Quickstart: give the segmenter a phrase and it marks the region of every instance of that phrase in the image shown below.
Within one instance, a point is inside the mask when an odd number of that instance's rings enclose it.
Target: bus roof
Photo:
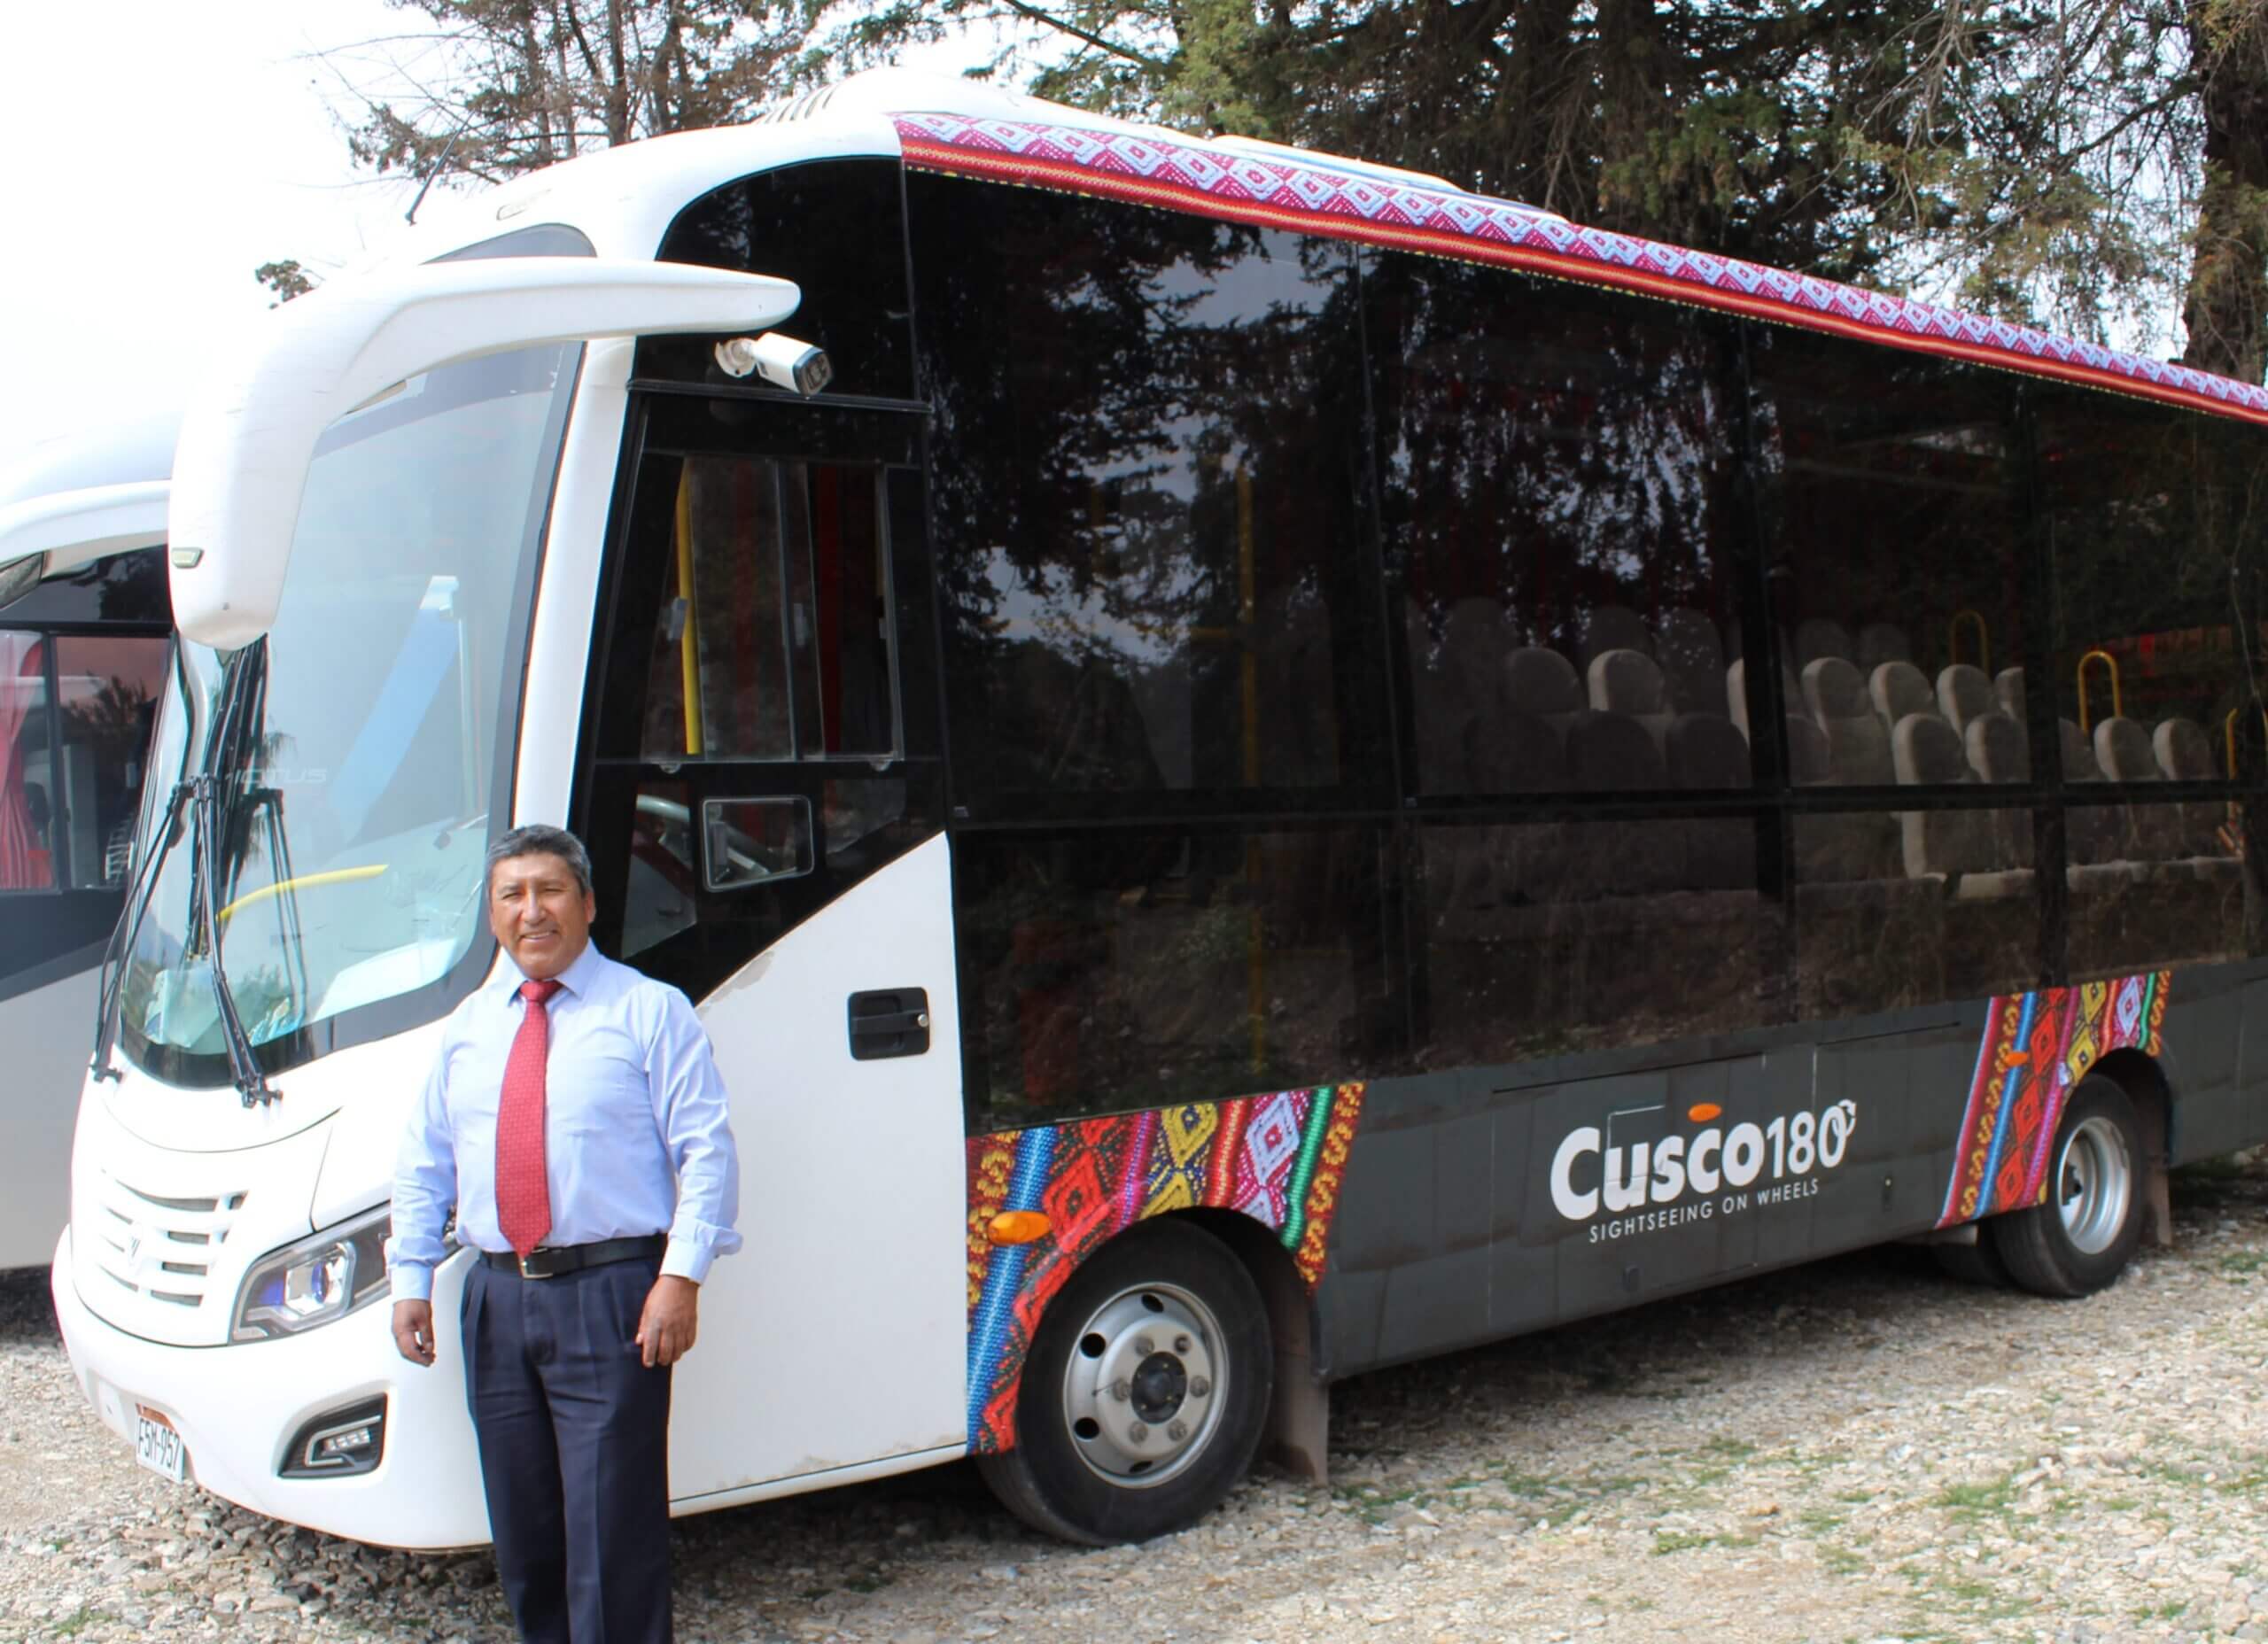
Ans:
[[[958,77],[887,68],[851,77],[750,124],[649,139],[528,174],[436,210],[386,260],[420,260],[522,228],[557,221],[581,229],[602,257],[651,258],[674,215],[695,198],[750,173],[808,159],[866,155],[898,157],[918,168],[1133,201],[1153,206],[1542,274],[2140,396],[2268,423],[2268,390],[2179,364],[2154,361],[1994,319],[1573,222],[1535,207],[1467,192],[1439,177],[1238,138],[1208,140],[1076,110]]]

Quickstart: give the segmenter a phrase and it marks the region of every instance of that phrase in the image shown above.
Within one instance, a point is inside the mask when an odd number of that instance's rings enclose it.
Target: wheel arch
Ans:
[[[1313,1294],[1274,1229],[1239,1211],[1216,1207],[1197,1207],[1172,1214],[1204,1229],[1226,1245],[1252,1276],[1265,1302],[1275,1361],[1273,1392],[1262,1446],[1264,1454],[1299,1477],[1319,1483],[1326,1480],[1328,1446],[1328,1385],[1317,1375],[1317,1316]]]
[[[2145,1205],[2144,1246],[2169,1247],[2173,1240],[2170,1209],[2169,1166],[2178,1114],[2178,1097],[2163,1062],[2140,1047],[2131,1046],[2111,1051],[2088,1069],[2087,1077],[2105,1079],[2117,1085],[2132,1106],[2148,1152],[2143,1163],[2141,1188]]]

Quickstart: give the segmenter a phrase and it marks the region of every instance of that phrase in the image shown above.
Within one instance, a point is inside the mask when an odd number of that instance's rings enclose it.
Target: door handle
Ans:
[[[930,1048],[930,1018],[925,989],[897,989],[854,993],[848,1001],[849,1048],[853,1059],[874,1059],[924,1054]]]

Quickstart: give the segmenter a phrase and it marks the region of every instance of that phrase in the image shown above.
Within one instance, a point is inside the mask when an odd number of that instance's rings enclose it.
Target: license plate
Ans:
[[[140,1464],[176,1483],[186,1483],[188,1476],[188,1457],[182,1436],[165,1415],[146,1407],[136,1406],[136,1458]]]

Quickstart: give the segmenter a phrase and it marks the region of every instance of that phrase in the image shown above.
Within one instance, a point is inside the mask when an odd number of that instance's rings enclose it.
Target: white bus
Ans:
[[[1969,1276],[2066,1296],[2107,1284],[2155,1226],[2166,1166],[2262,1138],[2262,390],[1738,262],[1633,240],[1360,163],[1133,128],[964,83],[858,79],[764,124],[654,140],[516,181],[426,221],[392,260],[275,313],[189,414],[176,454],[168,551],[183,658],[161,716],[132,898],[80,1127],[54,1299],[86,1394],[146,1463],[269,1515],[375,1542],[439,1547],[486,1535],[451,1320],[468,1257],[439,1272],[439,1367],[408,1367],[390,1343],[382,1251],[396,1140],[446,1014],[500,962],[483,924],[483,849],[508,825],[563,821],[592,847],[601,946],[695,998],[735,1099],[748,1245],[711,1276],[701,1346],[678,1371],[670,1474],[686,1513],[975,1455],[1015,1511],[1076,1539],[1142,1538],[1206,1511],[1263,1445],[1319,1473],[1334,1378],[1872,1242],[1922,1238]]]
[[[95,976],[125,896],[125,872],[151,729],[169,655],[167,576],[160,554],[175,419],[160,415],[86,440],[50,445],[0,474],[0,1269],[44,1266],[68,1217],[71,1144],[97,1001]]]

